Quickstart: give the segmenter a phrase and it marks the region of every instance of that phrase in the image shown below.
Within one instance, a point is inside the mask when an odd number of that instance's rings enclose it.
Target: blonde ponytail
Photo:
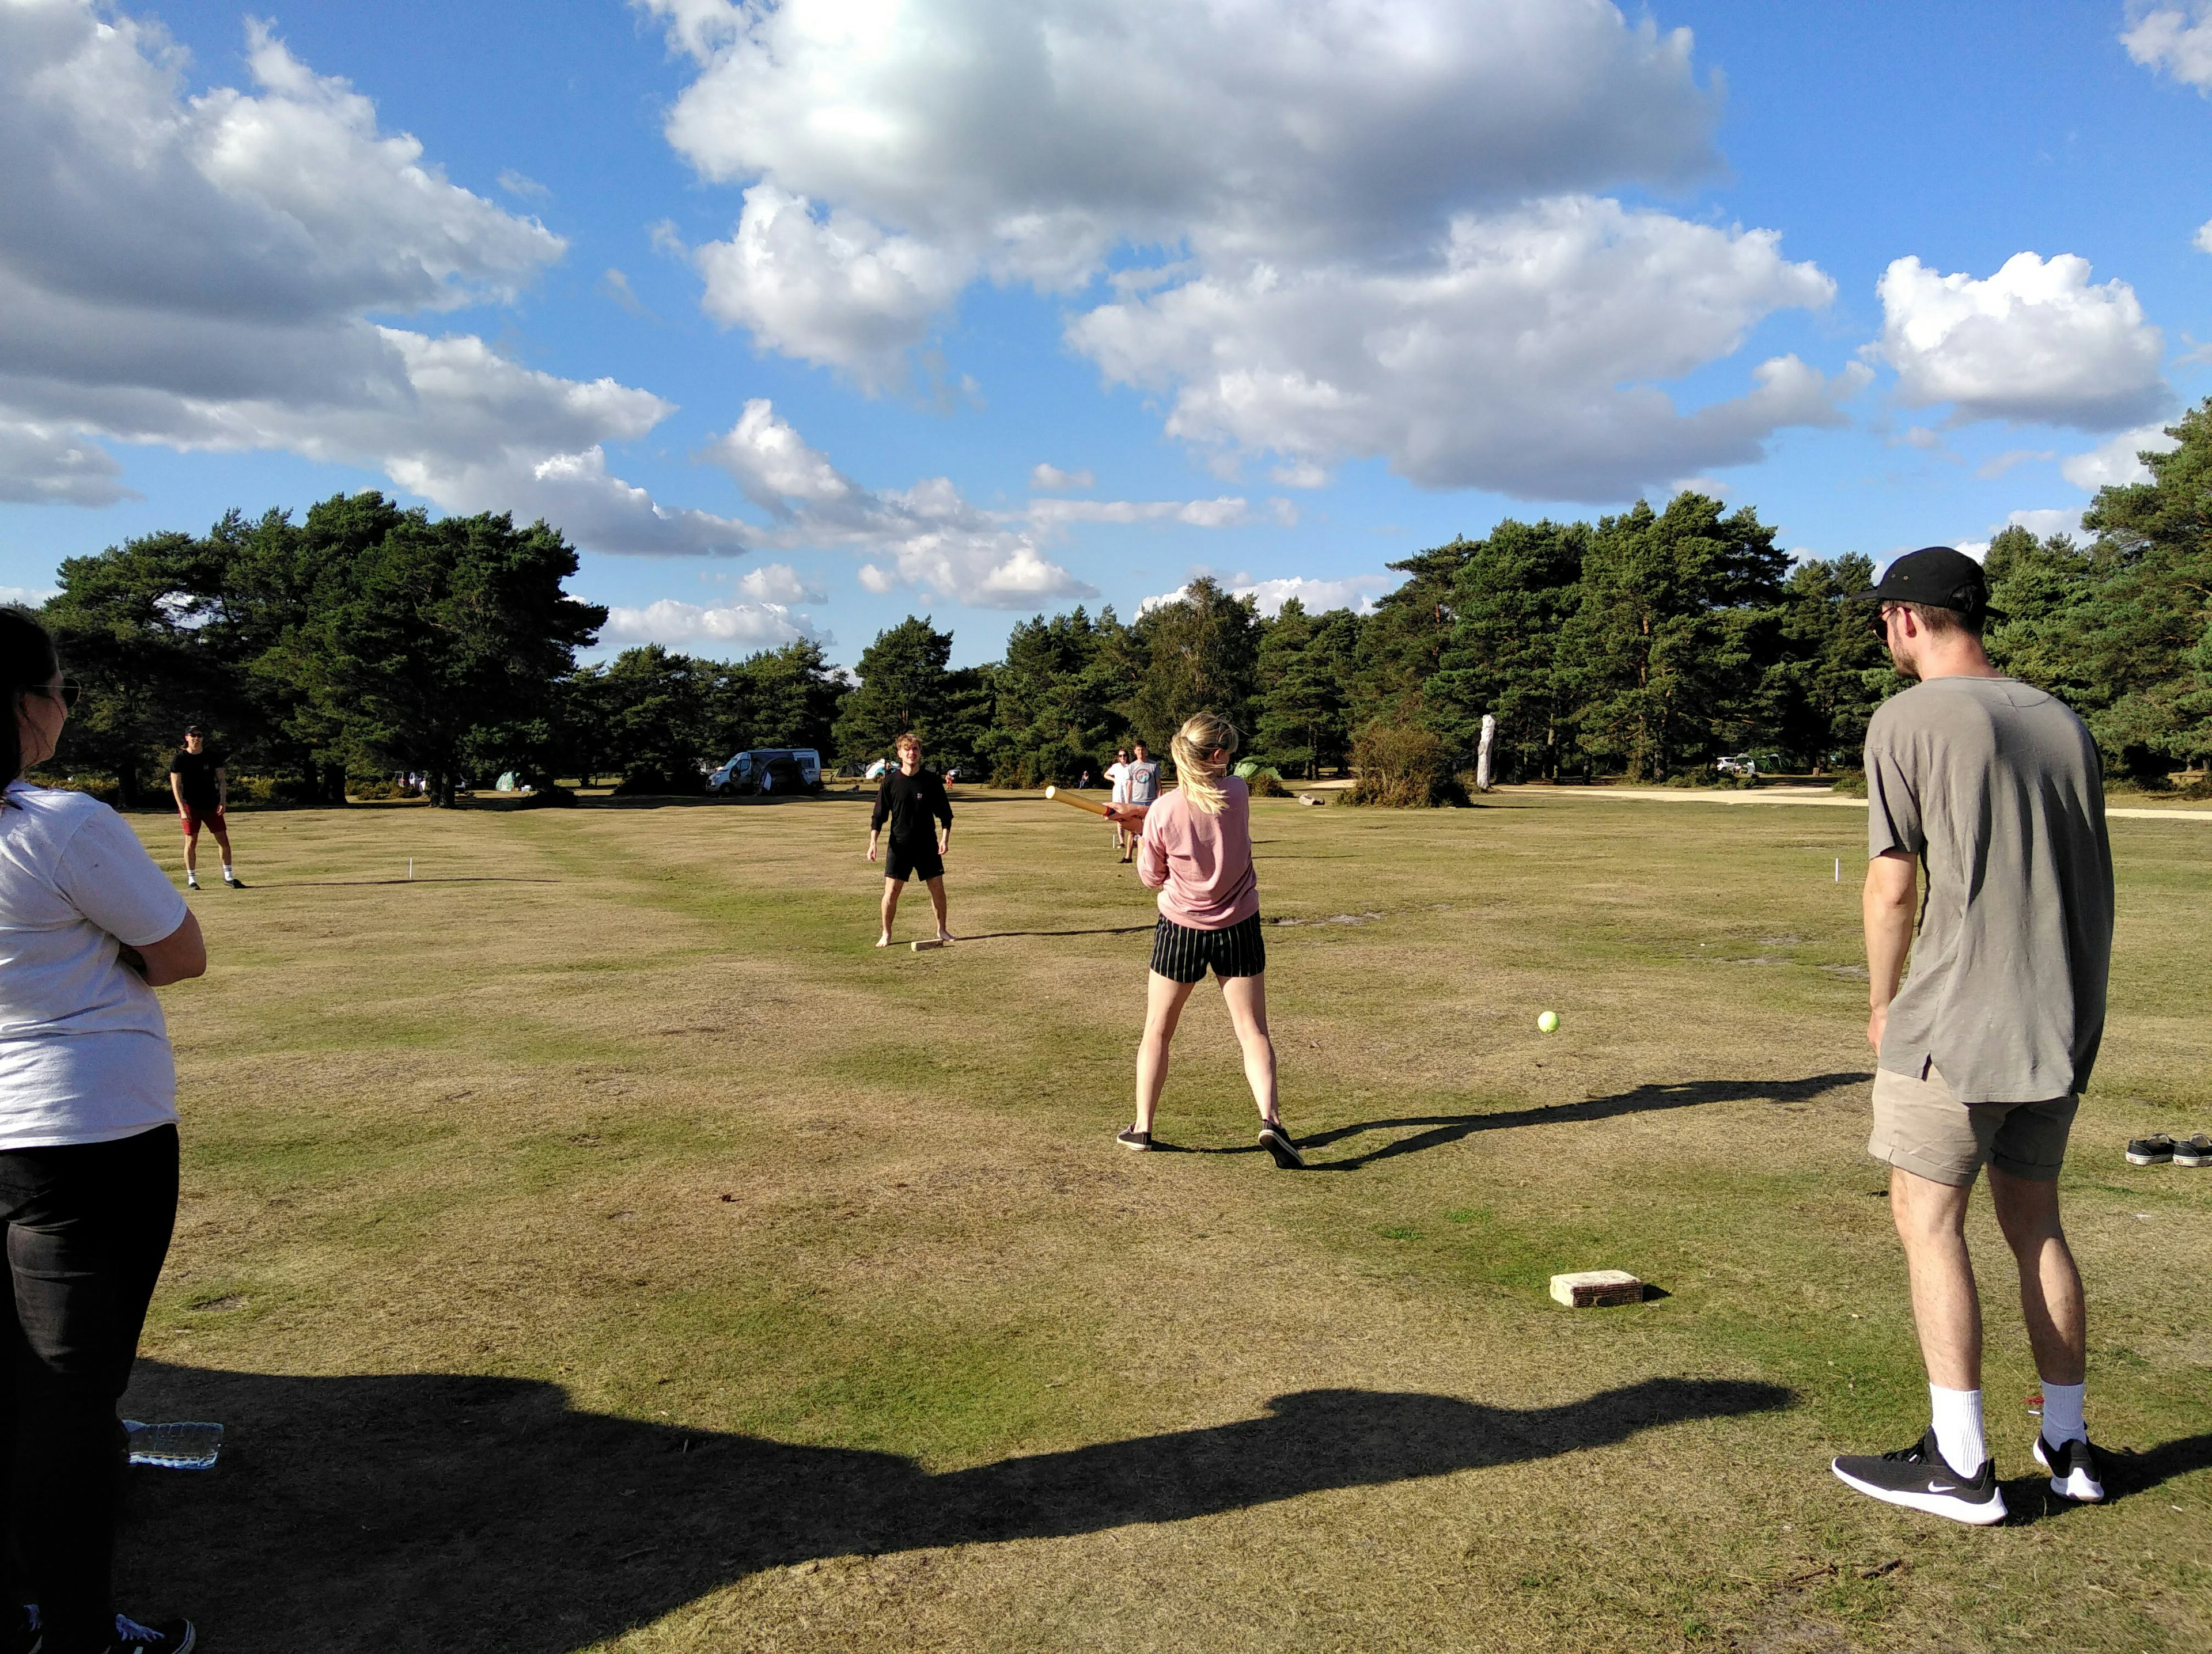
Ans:
[[[1179,787],[1193,809],[1206,815],[1218,815],[1225,805],[1225,796],[1222,783],[1241,741],[1236,728],[1217,714],[1204,711],[1190,717],[1173,737],[1170,747],[1176,765]],[[1212,757],[1218,751],[1224,756],[1218,765]]]

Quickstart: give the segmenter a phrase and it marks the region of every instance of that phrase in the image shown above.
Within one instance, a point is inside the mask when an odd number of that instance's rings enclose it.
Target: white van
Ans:
[[[720,767],[709,774],[708,784],[711,791],[748,794],[768,793],[799,789],[818,792],[823,785],[818,750],[808,748],[754,748],[735,754]]]

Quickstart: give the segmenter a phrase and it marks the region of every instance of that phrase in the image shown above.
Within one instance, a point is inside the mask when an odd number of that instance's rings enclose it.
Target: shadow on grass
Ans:
[[[827,1557],[1086,1534],[1126,1525],[1191,1519],[1336,1488],[1373,1486],[1554,1457],[1681,1421],[1768,1412],[1790,1404],[1792,1392],[1770,1384],[1656,1378],[1560,1406],[1520,1410],[1423,1394],[1316,1390],[1276,1397],[1263,1417],[933,1474],[894,1454],[799,1445],[571,1410],[559,1387],[534,1380],[447,1375],[304,1378],[214,1372],[143,1361],[127,1406],[137,1417],[221,1419],[228,1436],[222,1464],[207,1475],[136,1471],[118,1591],[145,1612],[190,1612],[213,1647],[563,1651],[586,1647],[757,1572]]]
[[[1542,1124],[1600,1120],[1626,1114],[1733,1101],[1803,1102],[1843,1085],[1871,1082],[1872,1075],[1863,1071],[1818,1075],[1795,1081],[1701,1081],[1638,1086],[1626,1092],[1574,1103],[1474,1114],[1404,1118],[1366,1122],[1322,1131],[1299,1139],[1300,1147],[1309,1152],[1368,1133],[1411,1128],[1426,1128],[1367,1152],[1321,1162],[1309,1162],[1308,1170],[1350,1172],[1381,1160],[1449,1145],[1480,1131]]]

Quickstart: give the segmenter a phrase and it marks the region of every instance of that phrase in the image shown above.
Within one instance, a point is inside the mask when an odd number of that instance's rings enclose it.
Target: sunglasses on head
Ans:
[[[81,685],[75,680],[64,679],[58,687],[42,685],[24,686],[27,691],[60,700],[65,709],[73,709],[77,703],[81,692]]]

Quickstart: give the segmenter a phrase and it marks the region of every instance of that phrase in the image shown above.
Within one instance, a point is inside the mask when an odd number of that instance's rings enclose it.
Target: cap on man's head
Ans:
[[[187,736],[204,736],[205,732],[204,728],[198,724],[189,725],[185,733]]]
[[[1989,591],[1986,573],[1979,562],[1951,547],[1934,546],[1921,548],[1893,560],[1878,585],[1851,595],[1855,599],[1913,604],[1952,610],[1973,618],[1989,614]]]

